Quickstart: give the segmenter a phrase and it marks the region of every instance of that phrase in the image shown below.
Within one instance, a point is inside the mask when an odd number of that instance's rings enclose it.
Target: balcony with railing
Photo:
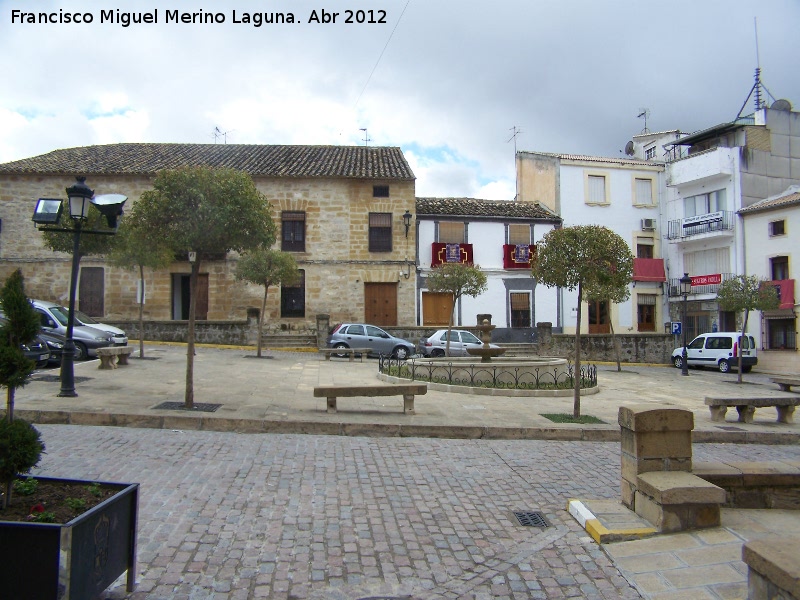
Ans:
[[[726,147],[718,147],[710,149],[673,157],[667,168],[667,186],[678,186],[689,183],[696,183],[704,180],[722,176],[729,176],[733,173],[732,148]]]
[[[718,211],[712,213],[668,221],[667,238],[670,240],[680,240],[692,237],[708,234],[723,235],[728,236],[733,234],[735,219],[735,213],[732,211]]]
[[[723,282],[734,278],[736,274],[730,273],[723,273],[719,274],[711,274],[691,277],[692,281],[690,296],[706,294],[716,294],[720,286]],[[682,296],[680,292],[680,278],[673,278],[669,280],[669,297],[674,298]]]

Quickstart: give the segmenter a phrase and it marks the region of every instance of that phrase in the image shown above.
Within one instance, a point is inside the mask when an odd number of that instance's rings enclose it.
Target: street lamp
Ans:
[[[47,227],[49,231],[73,233],[73,250],[69,294],[68,317],[61,367],[61,387],[58,397],[74,397],[78,395],[75,390],[74,375],[74,355],[76,346],[73,339],[75,303],[80,256],[80,239],[84,224],[88,217],[89,205],[94,204],[105,218],[111,230],[101,231],[88,231],[84,233],[106,235],[115,234],[117,225],[116,220],[122,213],[122,207],[127,198],[120,194],[112,194],[94,197],[94,192],[85,183],[85,177],[77,176],[76,183],[66,189],[69,215],[75,225],[72,229]],[[57,225],[63,208],[63,201],[59,199],[43,199],[38,200],[34,213],[33,220],[36,225]]]
[[[407,239],[409,231],[411,223],[412,215],[407,209],[402,217],[405,228],[405,236]]]
[[[679,280],[680,286],[680,291],[683,298],[682,332],[683,340],[682,363],[682,369],[681,374],[684,376],[688,376],[688,364],[687,341],[687,299],[688,295],[691,291],[692,283],[691,279],[686,272],[683,277]]]

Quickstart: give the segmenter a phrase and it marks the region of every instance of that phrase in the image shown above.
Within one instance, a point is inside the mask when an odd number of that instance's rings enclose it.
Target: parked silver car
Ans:
[[[453,357],[470,356],[466,349],[482,347],[483,343],[479,338],[469,331],[455,329],[451,331],[450,344],[450,352],[449,356]],[[448,329],[440,329],[430,336],[426,338],[421,338],[417,347],[419,353],[427,357],[442,357],[446,355],[446,349]],[[490,344],[490,348],[500,348],[495,344]]]
[[[90,357],[96,357],[98,348],[114,345],[112,334],[93,327],[81,324],[76,320],[73,326],[73,340],[76,348],[75,353],[75,359],[80,360]],[[42,330],[46,332],[54,332],[62,335],[66,334],[68,318],[68,309],[50,302],[32,301],[33,309],[40,314]]]
[[[390,355],[395,358],[404,359],[409,357],[414,351],[414,344],[404,339],[393,336],[377,326],[365,324],[343,323],[335,326],[330,330],[326,344],[328,348],[370,348],[370,354],[379,355],[377,354]]]

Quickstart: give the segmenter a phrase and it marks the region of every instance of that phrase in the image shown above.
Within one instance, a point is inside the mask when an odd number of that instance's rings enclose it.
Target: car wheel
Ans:
[[[440,349],[433,349],[431,353],[431,357],[436,358],[444,357],[445,355],[444,351]]]
[[[743,366],[742,368],[742,372],[744,373],[748,373],[752,371],[752,366]]]
[[[405,360],[410,355],[408,348],[404,346],[396,346],[392,353],[392,357],[401,360]]]
[[[718,367],[720,372],[725,373],[729,372],[731,367],[729,361],[725,359],[721,359],[718,365]]]
[[[681,355],[680,355],[673,357],[673,363],[676,368],[681,369],[683,366],[683,360]]]
[[[338,343],[334,345],[334,349],[345,349],[350,348],[344,343]],[[343,358],[348,356],[348,354],[346,353],[335,353],[334,355],[340,358]]]
[[[75,342],[74,360],[85,360],[88,356],[88,349],[84,344],[79,342]]]

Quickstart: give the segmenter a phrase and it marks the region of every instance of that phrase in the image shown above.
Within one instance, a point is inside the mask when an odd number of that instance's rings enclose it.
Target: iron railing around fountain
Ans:
[[[441,359],[434,363],[397,359],[382,354],[379,358],[379,370],[382,374],[410,380],[461,386],[484,388],[534,390],[573,389],[574,385],[574,367],[568,361],[566,369],[554,367],[524,367],[491,363],[476,363],[470,364],[451,362]],[[580,388],[590,388],[598,386],[596,365],[582,365],[580,371]]]

